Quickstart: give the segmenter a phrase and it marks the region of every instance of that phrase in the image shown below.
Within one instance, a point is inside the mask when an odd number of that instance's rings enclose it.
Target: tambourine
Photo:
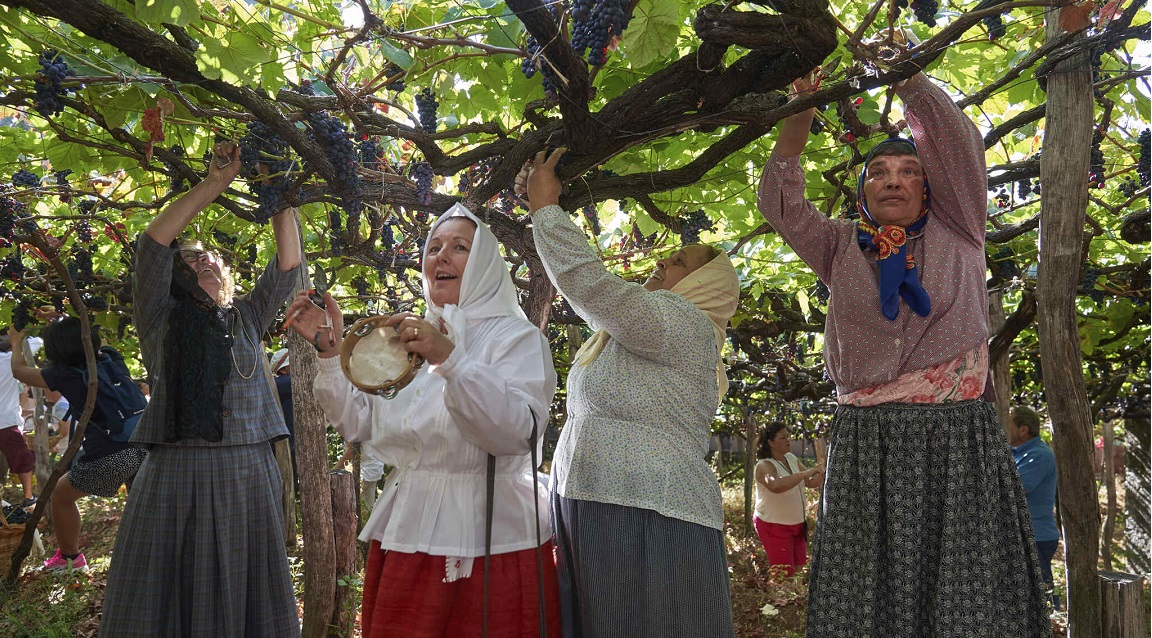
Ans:
[[[425,363],[422,356],[405,351],[399,334],[391,327],[383,326],[389,316],[375,316],[358,320],[345,335],[340,355],[342,371],[348,380],[359,389],[391,399],[415,377],[416,371]]]

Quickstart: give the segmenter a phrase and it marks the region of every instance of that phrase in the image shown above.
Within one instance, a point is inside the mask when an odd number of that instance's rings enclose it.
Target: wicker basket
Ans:
[[[21,523],[20,524],[8,523],[4,515],[0,514],[0,578],[7,574],[9,570],[13,553],[19,544],[25,532],[25,524]]]

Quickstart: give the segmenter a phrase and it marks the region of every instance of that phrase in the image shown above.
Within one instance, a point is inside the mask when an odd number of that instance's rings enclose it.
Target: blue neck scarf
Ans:
[[[902,297],[918,316],[927,316],[932,308],[930,298],[920,283],[914,259],[907,246],[907,240],[920,236],[928,220],[930,190],[925,176],[923,199],[919,216],[909,227],[877,224],[869,212],[864,193],[864,187],[868,164],[876,155],[878,150],[887,145],[899,145],[909,147],[909,154],[916,154],[915,144],[910,140],[903,138],[892,138],[874,146],[866,158],[858,182],[857,204],[861,214],[858,224],[857,241],[862,250],[875,252],[878,256],[881,310],[883,315],[890,320],[895,320],[899,313],[899,301]]]

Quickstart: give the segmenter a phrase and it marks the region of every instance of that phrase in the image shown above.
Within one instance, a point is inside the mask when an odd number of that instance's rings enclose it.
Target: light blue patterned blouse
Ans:
[[[687,299],[669,291],[649,292],[639,284],[626,282],[607,270],[581,230],[559,206],[547,206],[533,214],[533,234],[537,250],[553,283],[578,313],[596,329],[605,329],[612,338],[591,365],[572,368],[567,382],[568,415],[551,465],[559,494],[563,497],[654,510],[662,515],[722,530],[721,493],[715,476],[706,460],[711,425],[718,407],[716,369],[717,345],[711,321]]]

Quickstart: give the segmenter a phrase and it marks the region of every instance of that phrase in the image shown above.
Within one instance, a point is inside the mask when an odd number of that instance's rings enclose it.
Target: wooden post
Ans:
[[[312,345],[290,330],[288,340],[292,365],[292,383],[295,441],[298,463],[301,502],[304,578],[302,638],[320,638],[328,635],[329,623],[333,617],[336,592],[336,563],[327,446],[326,423],[323,413],[313,396],[311,385],[317,373],[317,357]]]
[[[1086,49],[1056,62],[1047,77],[1046,120],[1040,173],[1044,196],[1041,206],[1039,265],[1036,292],[1038,300],[1037,324],[1045,384],[1045,395],[1054,427],[1054,442],[1066,556],[1068,591],[1068,635],[1077,638],[1098,638],[1100,634],[1100,590],[1097,573],[1101,521],[1093,467],[1093,428],[1084,380],[1076,298],[1076,290],[1081,268],[1088,189],[1087,181],[1093,125],[1092,74]],[[1046,36],[1049,42],[1068,35],[1060,24],[1060,6],[1045,10]]]
[[[1109,638],[1147,638],[1149,634],[1149,604],[1145,589],[1147,582],[1144,578],[1129,574],[1104,571],[1099,573],[1103,618],[1103,635]]]
[[[744,517],[745,521],[744,532],[745,536],[750,536],[755,533],[753,519],[753,508],[752,501],[755,482],[755,473],[757,442],[757,432],[756,423],[751,410],[745,406],[744,410],[746,447],[744,453],[744,468],[745,472],[744,491]]]
[[[328,636],[351,637],[357,612],[354,580],[358,577],[358,560],[356,543],[358,514],[357,509],[357,493],[354,475],[346,470],[336,469],[329,472],[335,549],[337,586],[335,594],[333,615]]]
[[[1103,437],[1103,461],[1104,475],[1107,497],[1107,507],[1102,532],[1101,553],[1104,570],[1111,570],[1113,566],[1112,548],[1117,507],[1117,496],[1115,482],[1115,472],[1113,455],[1114,451],[1114,436],[1112,423],[1106,420],[1102,425]]]

